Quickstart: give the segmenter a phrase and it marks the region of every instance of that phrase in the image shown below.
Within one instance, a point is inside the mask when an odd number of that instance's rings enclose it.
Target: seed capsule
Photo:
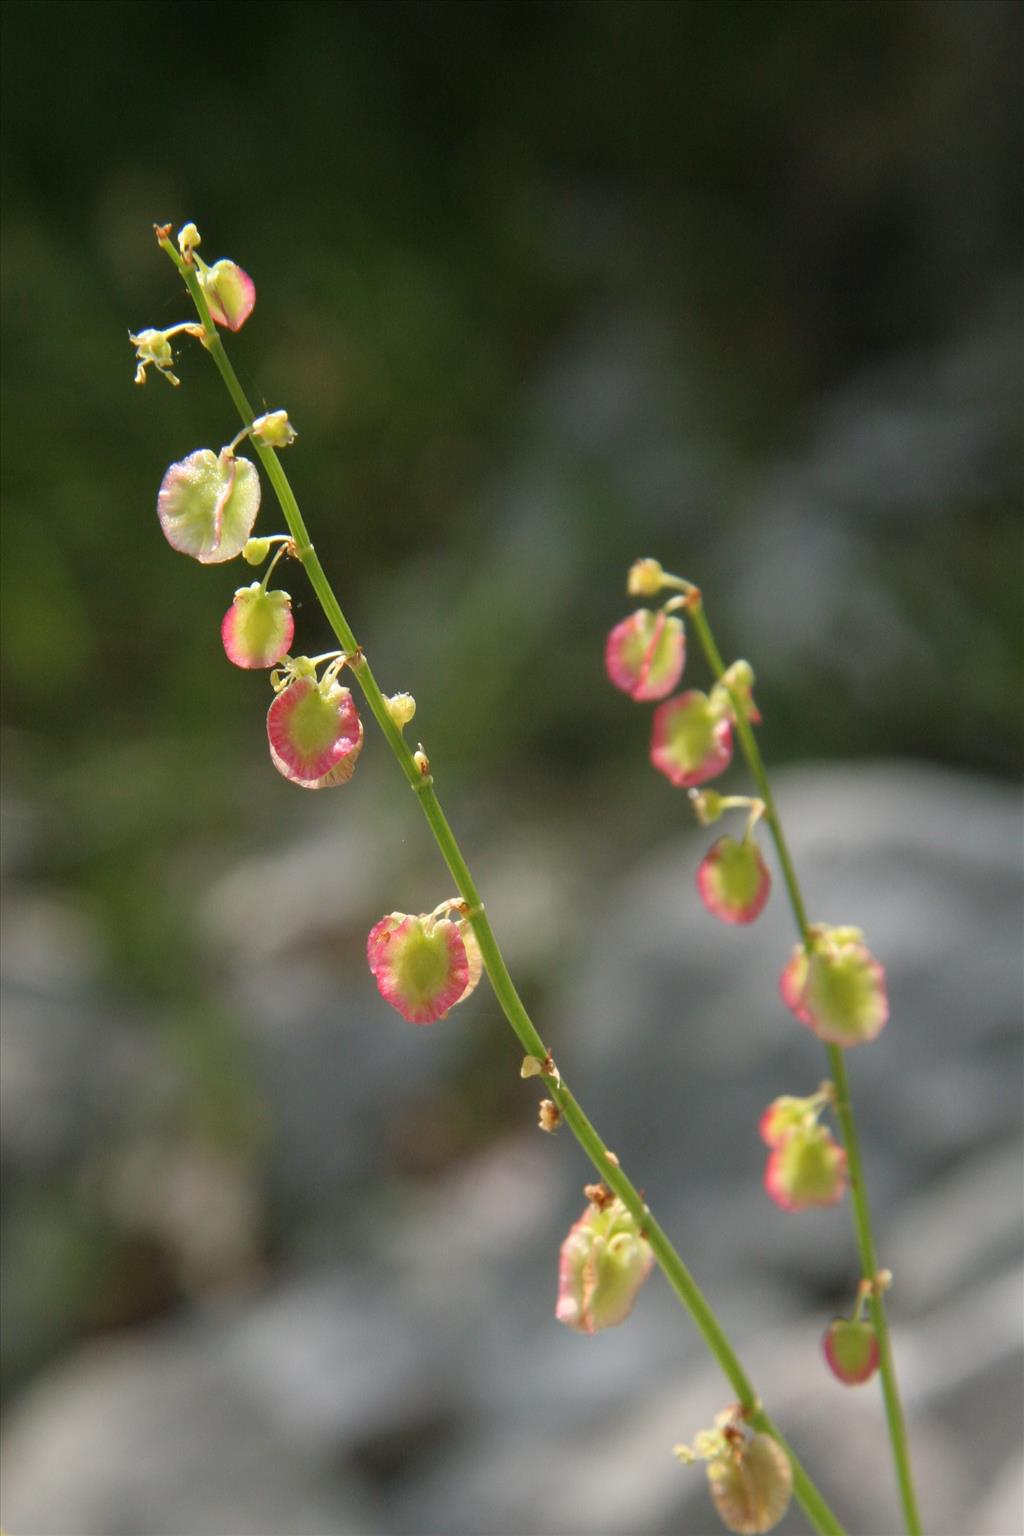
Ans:
[[[449,1009],[465,999],[474,989],[482,972],[482,956],[469,923],[426,915],[412,915],[395,912],[380,920],[368,934],[367,959],[381,996],[410,1022],[424,1025],[446,1016]]]
[[[874,1375],[879,1365],[879,1344],[874,1325],[868,1320],[852,1320],[840,1317],[832,1320],[823,1337],[823,1350],[829,1367],[838,1380],[847,1385],[863,1384]]]
[[[239,589],[222,622],[221,635],[226,655],[233,664],[244,669],[270,668],[276,665],[289,651],[294,635],[294,622],[289,595],[283,591],[265,591],[258,582],[250,587]]]
[[[762,1140],[770,1147],[780,1146],[794,1130],[816,1118],[810,1110],[808,1099],[787,1095],[776,1098],[765,1110],[759,1123],[759,1130]]]
[[[281,774],[300,787],[318,789],[346,782],[351,778],[363,741],[363,728],[349,690],[333,683],[325,690],[312,678],[301,676],[277,694],[268,711],[267,728],[271,759]]]
[[[210,267],[198,266],[199,280],[213,320],[218,325],[237,332],[251,313],[255,303],[255,286],[251,278],[238,264],[222,258]]]
[[[617,1197],[591,1203],[570,1231],[560,1249],[559,1280],[555,1318],[576,1331],[591,1334],[624,1321],[632,1309],[637,1294],[653,1265],[653,1252],[627,1209]]]
[[[220,563],[235,558],[245,548],[258,512],[261,494],[258,474],[252,462],[223,450],[219,455],[201,448],[169,467],[162,481],[157,502],[158,515],[163,532],[172,547],[204,563]]]
[[[606,641],[605,660],[607,673],[612,683],[638,701],[661,699],[671,693],[683,672],[685,657],[685,637],[682,623],[676,616],[641,608],[614,627]]]
[[[707,1469],[710,1493],[718,1514],[729,1530],[741,1536],[763,1536],[781,1520],[791,1501],[793,1482],[792,1467],[786,1454],[772,1437],[759,1434],[722,1456],[710,1462]]]
[[[764,1183],[768,1195],[784,1210],[795,1211],[814,1206],[828,1206],[838,1203],[846,1189],[847,1155],[828,1129],[819,1125],[797,1127],[771,1150],[765,1170]]]
[[[780,978],[781,997],[796,1016],[824,1041],[846,1048],[876,1039],[888,1020],[889,1009],[884,969],[863,943],[859,929],[819,927],[813,930],[810,955],[801,944],[796,947]]]
[[[726,714],[715,708],[704,692],[689,690],[661,705],[654,712],[650,755],[653,765],[678,787],[694,786],[718,775],[728,767],[732,756],[731,722]]]
[[[702,902],[712,914],[728,924],[747,924],[755,920],[767,902],[771,887],[771,877],[757,844],[751,837],[739,841],[726,834],[715,842],[698,868],[696,882]]]

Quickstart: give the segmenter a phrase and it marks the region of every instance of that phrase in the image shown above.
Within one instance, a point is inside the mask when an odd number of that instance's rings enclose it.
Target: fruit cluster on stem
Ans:
[[[255,415],[226,354],[218,327],[237,332],[253,312],[256,287],[241,267],[225,258],[207,266],[198,255],[200,233],[188,223],[172,242],[170,226],[156,226],[157,241],[181,275],[198,315],[196,321],[132,335],[140,384],[151,367],[176,385],[172,340],[181,334],[199,340],[216,364],[243,426],[221,450],[196,449],[166,471],[157,502],[159,522],[171,546],[208,566],[238,558],[259,567],[278,546],[262,580],[237,589],[220,628],[226,658],[238,667],[267,670],[273,695],[266,722],[272,766],[298,788],[321,789],[349,783],[363,745],[363,724],[343,673],[361,694],[417,798],[458,893],[427,914],[390,913],[371,928],[366,957],[381,996],[412,1024],[433,1024],[469,996],[484,972],[525,1053],[521,1074],[544,1086],[537,1124],[548,1133],[566,1124],[597,1171],[599,1182],[586,1187],[588,1206],[561,1246],[556,1317],[575,1331],[592,1334],[625,1320],[652,1265],[657,1264],[696,1324],[738,1400],[708,1433],[709,1485],[719,1513],[732,1530],[766,1531],[781,1518],[793,1492],[817,1531],[842,1536],[842,1527],[764,1409],[719,1322],[686,1265],[614,1154],[609,1151],[570,1090],[514,987],[467,863],[439,803],[428,755],[404,737],[416,706],[409,693],[384,694],[321,566],[279,455],[297,436],[284,410]],[[707,910],[728,924],[750,924],[767,901],[772,882],[754,833],[763,817],[775,840],[803,942],[784,972],[783,995],[799,1019],[828,1041],[839,1063],[830,1088],[804,1100],[777,1100],[761,1124],[776,1164],[769,1186],[790,1210],[839,1198],[847,1171],[855,1188],[863,1184],[840,1049],[873,1038],[885,1023],[884,976],[854,929],[809,928],[751,728],[761,720],[752,696],[753,673],[746,661],[723,667],[706,624],[698,589],[649,559],[636,562],[628,582],[633,595],[673,594],[656,610],[640,609],[616,626],[606,643],[606,666],[612,682],[638,702],[655,701],[650,759],[674,786],[688,788],[703,825],[739,808],[748,816],[742,838],[720,837],[697,870],[697,886]],[[826,1341],[826,1359],[841,1380],[866,1380],[862,1308],[869,1306],[882,1376],[894,1382],[881,1302],[882,1282],[875,1265],[861,1287],[854,1319],[835,1319]],[[291,654],[295,622],[289,593],[269,588],[270,575],[285,558],[301,564],[340,647],[317,658]],[[723,796],[697,788],[729,766],[735,731],[755,773],[760,797]],[[671,699],[686,661],[684,614],[690,615],[716,678],[708,694],[692,689]],[[276,494],[288,532],[253,536],[262,491],[256,466],[237,451],[247,439]],[[835,1108],[846,1150],[817,1121],[825,1105]],[[862,1257],[874,1254],[865,1202],[857,1208]]]

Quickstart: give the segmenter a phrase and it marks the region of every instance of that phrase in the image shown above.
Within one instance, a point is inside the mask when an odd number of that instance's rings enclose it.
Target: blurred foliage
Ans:
[[[578,768],[574,731],[613,718],[591,657],[625,560],[659,535],[660,554],[703,578],[742,557],[735,497],[772,456],[799,446],[823,391],[886,355],[939,341],[985,304],[1013,263],[1018,233],[1015,6],[978,4],[748,3],[386,4],[262,6],[10,4],[6,22],[5,652],[8,722],[66,754],[115,733],[238,736],[251,702],[222,664],[212,615],[231,593],[234,573],[193,571],[154,542],[149,508],[163,464],[234,429],[219,383],[196,355],[183,357],[184,390],[129,390],[125,330],[188,313],[172,274],[151,247],[151,220],[197,218],[212,256],[225,250],[257,274],[259,312],[232,349],[254,396],[287,403],[303,439],[290,464],[326,563],[377,651],[436,674],[441,718],[470,764],[495,756],[490,707],[510,689],[517,740]],[[673,491],[657,486],[643,505],[623,443],[571,437],[549,398],[564,363],[609,317],[637,325],[634,348],[655,345],[644,403],[663,441],[699,447],[719,503],[707,525],[680,513],[681,547],[667,547]],[[914,546],[919,591],[961,571],[960,543],[973,550],[960,645],[1003,652],[1014,627],[1013,562],[987,552],[1020,550],[1004,508],[936,507],[936,531]],[[885,702],[857,720],[858,749],[900,748]],[[947,745],[937,696],[930,740],[915,725],[906,747],[971,761],[970,744]],[[871,579],[896,581],[904,530],[882,538]],[[573,685],[549,703],[535,684],[554,648]],[[979,761],[1007,769],[1011,760],[978,743]]]
[[[256,277],[258,308],[230,349],[252,398],[287,407],[301,434],[287,461],[321,556],[385,685],[415,691],[423,733],[453,791],[483,781],[500,817],[536,801],[578,815],[615,804],[623,848],[648,846],[679,807],[644,765],[645,726],[605,684],[600,657],[630,559],[649,551],[704,585],[724,649],[766,656],[758,689],[770,759],[903,752],[1009,775],[1019,766],[1020,612],[1019,437],[1003,427],[1019,405],[1019,374],[998,371],[972,402],[982,463],[936,501],[918,492],[921,447],[898,446],[892,482],[855,509],[843,603],[788,652],[771,645],[772,618],[815,611],[814,568],[773,568],[771,600],[750,616],[738,594],[757,590],[772,529],[759,509],[780,467],[810,458],[830,402],[908,358],[956,361],[959,339],[989,322],[1012,290],[1020,246],[1019,7],[996,0],[480,0],[234,3],[8,0],[4,17],[4,432],[3,607],[7,790],[35,811],[33,840],[14,873],[42,889],[71,889],[102,937],[105,979],[165,1037],[187,1085],[171,1120],[259,1167],[265,1132],[236,1023],[216,1003],[217,967],[197,929],[193,893],[217,861],[311,820],[263,767],[264,679],[233,673],[220,650],[218,622],[242,576],[180,560],[159,539],[152,503],[165,464],[236,430],[219,382],[196,348],[181,350],[182,389],[133,388],[128,331],[186,317],[185,296],[150,235],[153,221],[198,222],[208,257],[231,255]],[[14,1221],[19,1255],[63,1248],[87,1298],[107,1293],[122,1250],[97,1240],[83,1261],[81,1202],[68,1182]],[[794,552],[844,520],[824,490],[788,522]],[[301,645],[312,654],[329,644],[322,619],[296,588]],[[466,1131],[471,1141],[494,1110],[484,1091]]]

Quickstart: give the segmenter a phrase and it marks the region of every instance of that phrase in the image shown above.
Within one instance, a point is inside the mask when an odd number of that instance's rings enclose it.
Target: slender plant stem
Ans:
[[[777,1440],[792,1464],[795,1495],[815,1530],[826,1536],[845,1536],[843,1527],[763,1407],[722,1326],[684,1262],[633,1183],[608,1149],[556,1068],[513,983],[469,869],[435,791],[429,767],[424,773],[390,713],[384,696],[342,610],[313,547],[293,491],[276,453],[254,439],[252,444],[275,491],[300,560],[339,643],[352,658],[351,669],[424,814],[465,907],[496,998],[524,1050],[549,1068],[541,1075],[564,1120],[605,1184],[621,1199],[645,1235],[668,1282],[689,1313],[734,1392],[749,1425]],[[193,266],[184,262],[168,238],[158,239],[184,280],[202,321],[204,342],[246,427],[255,417],[218,334]]]
[[[871,1282],[868,1305],[878,1338],[880,1378],[907,1536],[920,1536],[922,1531],[910,1462],[908,1440],[897,1380],[884,1301],[876,1281],[878,1266],[868,1198],[843,1049],[831,1043],[827,1047],[830,1074],[835,1090],[835,1107],[847,1156],[855,1235],[864,1279]],[[756,737],[747,718],[744,701],[730,688],[737,733],[746,759],[761,794],[799,936],[809,950],[812,938],[806,908]],[[716,679],[724,683],[726,668],[705,615],[699,593],[687,605],[694,628]]]

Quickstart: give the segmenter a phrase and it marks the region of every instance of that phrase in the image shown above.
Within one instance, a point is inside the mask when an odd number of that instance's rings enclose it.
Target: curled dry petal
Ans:
[[[269,668],[276,665],[289,651],[294,635],[294,622],[289,595],[283,591],[264,591],[259,583],[253,583],[251,587],[239,589],[222,622],[221,635],[227,657],[234,665],[247,669]]]
[[[363,728],[349,690],[334,683],[324,690],[312,678],[300,677],[277,694],[268,711],[267,728],[271,759],[280,773],[301,788],[318,789],[346,782],[351,778],[363,741]]]
[[[641,608],[616,625],[609,634],[605,650],[606,670],[612,683],[638,701],[662,699],[672,691],[682,674],[685,660],[685,637],[682,623],[678,617]]]
[[[689,690],[659,706],[653,717],[650,757],[653,765],[678,787],[688,787],[699,784],[722,773],[730,763],[732,755],[731,723],[727,715],[715,708],[704,692]]]
[[[392,913],[376,924],[368,936],[367,961],[382,996],[411,1023],[427,1024],[444,1017],[449,1009],[466,998],[478,982],[482,967],[479,946],[467,923],[429,916]]]
[[[172,547],[204,563],[221,563],[236,557],[247,543],[260,506],[260,481],[252,462],[223,450],[219,456],[208,449],[200,449],[169,467],[160,486],[157,508],[162,530]]]
[[[630,1213],[618,1197],[600,1206],[592,1203],[571,1229],[560,1250],[558,1295],[555,1314],[558,1321],[577,1331],[590,1334],[624,1321],[631,1311],[638,1291],[652,1268],[654,1254]]]
[[[716,841],[697,869],[696,882],[702,902],[712,914],[728,924],[748,924],[756,919],[767,901],[771,886],[771,877],[757,843],[751,838],[738,841],[727,834]]]
[[[772,1437],[758,1434],[708,1464],[707,1472],[710,1492],[718,1514],[727,1528],[741,1536],[763,1536],[781,1520],[791,1501],[793,1482],[792,1467],[786,1454]]]

